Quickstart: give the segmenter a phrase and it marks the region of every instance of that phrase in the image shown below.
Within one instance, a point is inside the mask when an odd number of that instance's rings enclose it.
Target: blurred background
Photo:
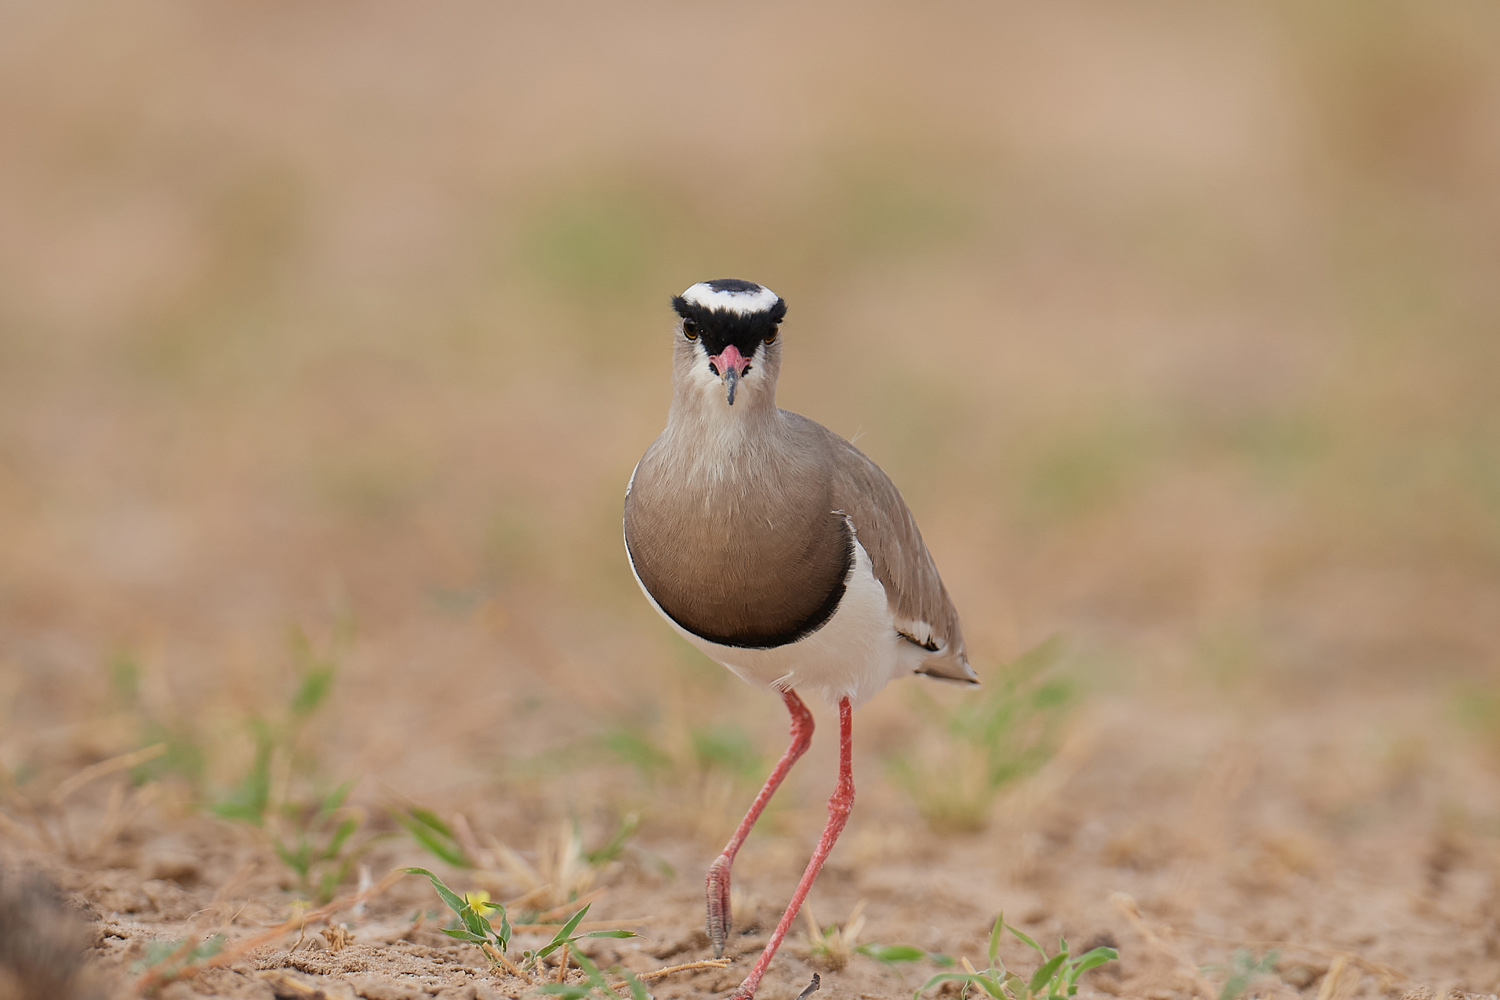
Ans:
[[[1250,4],[544,4],[84,4],[14,0],[0,30],[0,768],[56,776],[140,744],[142,714],[189,747],[206,787],[227,783],[251,752],[243,717],[284,703],[299,677],[297,649],[340,650],[333,709],[319,724],[332,754],[406,794],[492,794],[517,764],[629,721],[651,737],[615,736],[616,759],[653,760],[689,711],[771,755],[783,731],[780,711],[678,643],[635,590],[619,538],[624,482],[666,417],[672,295],[698,280],[737,276],[768,284],[790,303],[780,402],[852,438],[902,486],[943,571],[983,674],[1059,635],[1095,709],[1148,736],[1206,725],[1256,733],[1299,711],[1297,732],[1371,732],[1470,733],[1480,761],[1499,762],[1500,687],[1500,279],[1500,10],[1478,0]],[[910,685],[897,685],[868,709],[868,752],[891,753],[911,737]],[[1409,742],[1380,737],[1390,767],[1425,767]],[[809,817],[831,776],[808,777]]]

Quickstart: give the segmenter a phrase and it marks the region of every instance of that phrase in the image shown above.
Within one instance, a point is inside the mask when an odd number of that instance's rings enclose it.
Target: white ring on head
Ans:
[[[682,298],[688,303],[711,310],[723,310],[745,315],[767,311],[779,300],[779,296],[764,286],[756,285],[755,290],[733,291],[721,291],[713,289],[708,282],[700,282],[683,291]]]

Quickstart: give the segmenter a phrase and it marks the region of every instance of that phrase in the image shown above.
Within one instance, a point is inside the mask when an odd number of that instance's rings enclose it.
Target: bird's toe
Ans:
[[[722,958],[725,944],[732,929],[732,911],[730,899],[730,859],[722,853],[711,866],[706,878],[707,929],[715,958]]]

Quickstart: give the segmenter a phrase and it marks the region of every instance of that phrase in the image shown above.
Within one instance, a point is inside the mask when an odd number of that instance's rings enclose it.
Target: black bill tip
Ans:
[[[809,984],[798,996],[795,1000],[805,1000],[820,989],[821,983],[820,974],[814,973]]]

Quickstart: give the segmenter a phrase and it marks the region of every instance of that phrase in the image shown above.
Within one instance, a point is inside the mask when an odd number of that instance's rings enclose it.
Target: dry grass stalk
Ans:
[[[1056,753],[1028,780],[1019,782],[1003,792],[996,800],[1002,820],[1009,827],[1022,827],[1029,823],[1043,805],[1056,801],[1078,772],[1094,758],[1099,729],[1086,714],[1080,713],[1068,730]]]
[[[539,846],[540,870],[508,845],[492,836],[487,837],[489,848],[481,847],[466,819],[457,815],[451,821],[455,838],[482,868],[474,873],[478,877],[500,875],[502,870],[526,887],[524,893],[505,904],[508,909],[533,905],[549,905],[542,918],[577,907],[598,897],[598,891],[589,894],[596,872],[587,862],[580,837],[571,822],[563,822],[555,838],[544,839]]]
[[[1190,980],[1195,991],[1206,997],[1216,997],[1219,991],[1200,972],[1196,963],[1176,945],[1167,940],[1147,923],[1134,898],[1124,893],[1116,892],[1109,898],[1118,907],[1130,923],[1154,949],[1173,960],[1184,976]]]
[[[1203,772],[1194,793],[1191,816],[1183,839],[1188,860],[1169,893],[1186,909],[1194,908],[1204,875],[1218,857],[1222,857],[1227,842],[1229,818],[1234,804],[1248,786],[1257,765],[1254,755],[1243,746],[1227,749],[1223,757]]]
[[[680,972],[728,968],[731,959],[714,959],[697,961],[663,968],[638,975],[638,979],[643,982],[650,982]],[[611,985],[617,989],[622,986],[628,985],[628,981],[622,980]]]
[[[552,887],[548,884],[543,884],[533,888],[518,896],[504,902],[507,911],[516,910],[521,910],[534,903],[549,892]]]
[[[58,843],[43,818],[28,797],[22,794],[15,784],[7,770],[0,768],[0,795],[17,809],[31,825],[30,830],[0,813],[0,829],[9,830],[37,844],[45,850],[56,852]]]
[[[528,985],[532,985],[532,979],[526,972],[517,966],[502,952],[491,944],[486,943],[482,947],[486,954],[496,961],[512,975],[521,979]]]
[[[97,778],[119,771],[132,768],[161,756],[167,752],[167,744],[163,742],[101,761],[88,766],[61,782],[48,799],[53,806],[59,805],[72,794]]]
[[[625,926],[649,925],[654,917],[632,919],[626,918],[596,921],[584,921],[576,925],[575,930],[582,932],[594,930],[613,929]],[[565,925],[559,921],[554,923],[512,924],[514,932],[543,933],[555,931]]]
[[[207,969],[224,966],[255,949],[278,939],[294,930],[304,932],[308,924],[331,916],[336,913],[382,893],[388,889],[405,874],[398,870],[392,872],[366,891],[336,900],[324,906],[290,918],[260,934],[245,939],[211,957],[176,970],[167,971],[171,963],[182,958],[191,951],[192,945],[190,940],[166,959],[142,974],[132,987],[131,994],[139,996],[159,988],[170,982],[195,978]]]
[[[1317,1000],[1334,1000],[1338,993],[1341,978],[1349,964],[1343,955],[1339,955],[1334,958],[1330,965],[1329,969],[1325,975],[1319,989]]]
[[[808,935],[812,950],[809,960],[815,964],[822,964],[830,971],[840,971],[846,967],[855,950],[859,935],[865,923],[863,912],[866,902],[861,900],[855,906],[842,927],[836,926],[826,933],[820,927],[810,906],[804,906],[803,913],[809,928]]]
[[[0,813],[0,833],[12,837],[30,842],[34,847],[46,849],[52,846],[44,828],[32,829]]]
[[[352,942],[353,936],[346,924],[331,924],[323,929],[320,934],[324,939],[330,952],[337,953]]]
[[[469,822],[463,813],[455,813],[449,822],[456,840],[477,867],[488,869],[496,867],[493,855],[480,846]]]
[[[546,921],[573,913],[582,907],[588,905],[602,897],[606,890],[601,888],[553,907],[537,915],[538,923],[532,926],[540,928],[548,926]],[[554,924],[554,928],[562,924]]]
[[[1174,930],[1173,933],[1231,945],[1265,951],[1273,949],[1284,951],[1298,951],[1327,957],[1336,962],[1341,961],[1380,977],[1383,985],[1400,981],[1409,981],[1411,977],[1395,967],[1343,950],[1327,946],[1280,941],[1250,940],[1225,937],[1192,930]]]

